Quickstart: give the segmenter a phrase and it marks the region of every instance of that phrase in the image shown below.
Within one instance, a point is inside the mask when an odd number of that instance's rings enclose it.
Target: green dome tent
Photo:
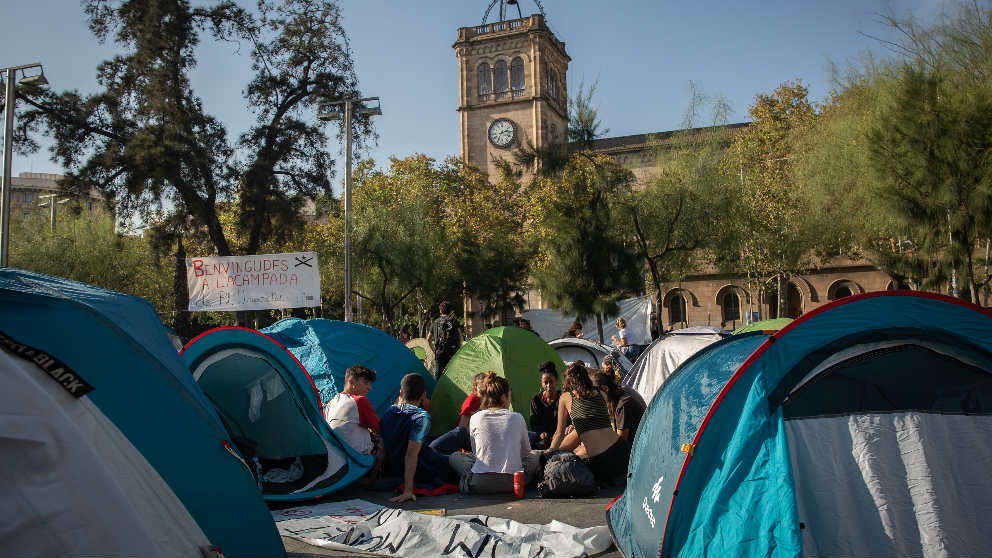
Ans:
[[[750,323],[733,331],[733,335],[754,331],[776,331],[780,330],[793,321],[789,318],[774,318]]]
[[[543,361],[554,361],[561,379],[565,366],[556,351],[536,334],[517,327],[496,327],[488,330],[464,344],[448,363],[436,386],[431,403],[433,422],[432,433],[442,433],[456,426],[461,405],[470,392],[473,378],[479,372],[493,371],[509,380],[511,387],[511,410],[521,413],[529,423],[530,401],[534,394],[540,391],[538,368]]]

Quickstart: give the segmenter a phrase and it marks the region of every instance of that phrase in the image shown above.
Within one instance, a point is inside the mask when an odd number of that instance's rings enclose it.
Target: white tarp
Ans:
[[[650,295],[618,301],[619,315],[605,318],[603,323],[604,343],[610,346],[612,336],[618,332],[615,325],[616,317],[621,317],[625,319],[627,326],[628,344],[635,345],[647,344],[651,342],[650,329],[650,318],[652,307]],[[551,309],[535,309],[523,313],[523,317],[529,320],[532,329],[547,342],[563,337],[575,319],[575,315],[563,315]],[[584,337],[598,342],[598,333],[595,316],[582,322]]]
[[[786,430],[794,475],[799,518],[803,525],[803,552],[804,556],[857,557],[890,556],[984,556],[992,549],[992,532],[987,525],[992,513],[992,485],[987,478],[992,467],[992,417],[904,412],[786,420]]]
[[[555,521],[545,525],[522,524],[511,520],[479,515],[439,516],[383,507],[363,500],[356,499],[272,511],[280,535],[325,548],[351,552],[360,551],[382,556],[431,557],[453,554],[460,556],[513,557],[525,556],[576,557],[592,555],[607,550],[612,544],[607,526],[579,528]]]
[[[320,306],[320,276],[316,252],[296,252],[288,253],[222,257],[216,256],[186,259],[190,311],[235,311],[277,309]]]
[[[694,354],[705,347],[722,339],[723,335],[718,328],[707,326],[694,326],[672,332],[658,339],[642,353],[635,363],[633,369],[622,382],[622,386],[633,389],[641,395],[645,402],[650,403],[654,395],[677,367]]]

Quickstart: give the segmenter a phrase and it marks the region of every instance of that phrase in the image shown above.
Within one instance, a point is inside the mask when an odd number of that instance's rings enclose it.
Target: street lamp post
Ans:
[[[48,198],[46,202],[39,204],[40,207],[50,206],[50,224],[52,233],[56,233],[56,205],[70,202],[70,199],[57,200],[57,194],[48,194],[46,195],[40,195],[39,198]]]
[[[42,69],[39,75],[23,76],[19,83],[28,84],[44,85],[48,83],[41,64],[37,63],[9,67],[0,69],[5,75],[6,87],[4,109],[3,171],[0,186],[0,268],[8,267],[8,249],[9,234],[12,150],[16,87],[15,81],[16,73],[20,70],[24,75],[24,70],[34,68]]]
[[[352,126],[353,104],[358,103],[357,114],[382,115],[378,97],[349,99],[327,104],[317,116],[321,121],[339,120],[343,119],[343,123],[346,140],[346,172],[344,193],[345,201],[344,269],[344,321],[348,322],[352,321],[351,287],[351,190],[352,160]],[[368,101],[376,101],[375,106],[364,106]]]

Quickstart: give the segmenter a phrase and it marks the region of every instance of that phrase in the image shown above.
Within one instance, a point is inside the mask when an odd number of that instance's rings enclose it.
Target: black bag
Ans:
[[[599,491],[592,470],[577,456],[571,452],[562,451],[552,454],[547,460],[544,470],[544,480],[537,485],[538,495],[543,498],[570,497],[580,497],[589,496]]]
[[[435,353],[453,354],[458,348],[458,335],[457,324],[449,317],[441,316],[435,325],[436,331],[434,335],[434,347],[432,347]]]

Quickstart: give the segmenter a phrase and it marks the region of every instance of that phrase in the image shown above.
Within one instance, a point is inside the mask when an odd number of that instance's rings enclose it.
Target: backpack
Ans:
[[[568,497],[582,497],[591,495],[599,490],[592,471],[582,460],[572,452],[563,451],[552,454],[547,460],[544,470],[544,480],[537,485],[538,495],[543,498]]]
[[[436,325],[437,331],[433,349],[435,353],[450,353],[455,351],[458,347],[457,330],[455,322],[449,317],[443,316],[438,321]]]

